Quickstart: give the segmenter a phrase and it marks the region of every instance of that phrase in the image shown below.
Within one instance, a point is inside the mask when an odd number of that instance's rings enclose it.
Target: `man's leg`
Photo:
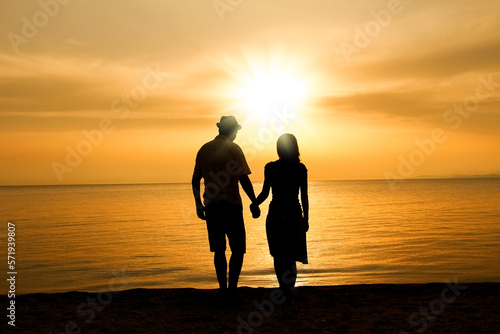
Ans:
[[[244,257],[244,253],[238,252],[233,252],[230,258],[229,267],[229,288],[231,289],[235,289],[237,288],[238,282],[242,267]]]
[[[242,207],[239,205],[234,205],[230,204],[227,210],[228,225],[227,234],[231,250],[231,255],[229,263],[229,288],[233,290],[237,288],[240,275],[246,250],[246,235],[243,218]]]
[[[214,203],[209,203],[205,208],[206,219],[210,249],[214,254],[214,265],[220,289],[227,290],[227,263],[225,254],[226,246],[226,239],[223,226],[224,224],[223,209],[218,201]]]
[[[221,289],[227,289],[227,263],[225,253],[225,251],[215,251],[214,254],[214,264],[219,285],[220,290]]]

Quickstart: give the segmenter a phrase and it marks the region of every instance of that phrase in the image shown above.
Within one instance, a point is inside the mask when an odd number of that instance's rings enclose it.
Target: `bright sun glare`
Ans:
[[[290,111],[295,111],[299,105],[303,102],[307,94],[307,86],[300,80],[289,73],[285,73],[273,71],[268,72],[262,71],[256,71],[251,75],[247,75],[241,78],[242,85],[238,90],[236,95],[240,103],[240,107],[250,114],[251,118],[265,119],[277,108],[286,108]]]

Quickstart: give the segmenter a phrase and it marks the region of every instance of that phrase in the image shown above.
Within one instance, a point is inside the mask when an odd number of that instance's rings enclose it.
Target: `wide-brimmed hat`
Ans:
[[[216,124],[219,129],[223,129],[230,130],[234,129],[239,130],[242,128],[241,125],[239,125],[235,117],[231,115],[232,116],[222,116],[219,123]]]

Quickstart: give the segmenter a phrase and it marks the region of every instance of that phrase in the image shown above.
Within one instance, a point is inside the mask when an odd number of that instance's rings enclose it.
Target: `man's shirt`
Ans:
[[[203,196],[205,206],[209,203],[222,200],[226,200],[234,204],[242,204],[238,184],[240,176],[252,174],[241,149],[241,148],[227,137],[223,135],[218,135],[215,139],[202,146],[197,155],[196,162],[193,174],[193,178],[204,178],[205,190]]]

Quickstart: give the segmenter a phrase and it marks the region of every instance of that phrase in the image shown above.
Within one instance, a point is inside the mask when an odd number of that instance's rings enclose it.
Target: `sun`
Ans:
[[[266,66],[254,67],[252,72],[240,75],[239,80],[239,85],[235,91],[235,97],[238,102],[238,108],[243,111],[251,118],[255,118],[263,121],[273,114],[277,109],[285,109],[289,112],[295,112],[306,99],[308,92],[308,87],[304,80],[302,80],[290,70],[283,69]]]
[[[255,116],[261,118],[266,117],[273,109],[278,108],[286,107],[294,111],[303,100],[306,94],[306,86],[299,80],[289,75],[283,74],[276,75],[265,73],[261,73],[255,76],[247,78],[239,93],[239,97],[241,100],[241,106]]]

